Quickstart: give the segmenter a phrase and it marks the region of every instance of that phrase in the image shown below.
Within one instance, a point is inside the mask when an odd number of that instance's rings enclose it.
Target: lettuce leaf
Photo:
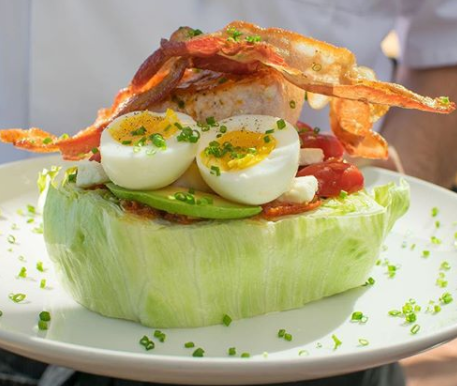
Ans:
[[[301,307],[306,303],[339,293],[361,285],[365,282],[377,258],[385,237],[397,219],[406,212],[409,204],[409,189],[404,181],[400,185],[390,184],[376,188],[372,194],[363,191],[344,198],[328,200],[317,210],[301,215],[288,216],[274,222],[256,219],[202,221],[191,225],[172,224],[162,220],[150,220],[122,212],[114,196],[105,190],[81,190],[69,182],[60,187],[50,186],[44,211],[44,234],[47,248],[62,282],[75,299],[84,306],[106,316],[133,320],[155,328],[194,327],[221,323],[225,313],[235,319]]]

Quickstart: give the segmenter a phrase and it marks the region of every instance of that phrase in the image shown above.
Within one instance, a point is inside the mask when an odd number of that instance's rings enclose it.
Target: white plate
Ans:
[[[55,279],[41,235],[31,232],[41,220],[37,216],[33,223],[27,223],[28,215],[22,216],[16,213],[19,208],[26,212],[26,204],[35,204],[37,196],[35,185],[37,173],[42,167],[56,164],[58,159],[48,157],[0,166],[0,232],[0,308],[3,312],[0,322],[0,347],[33,358],[94,373],[146,381],[197,384],[248,384],[282,382],[317,378],[355,371],[395,361],[442,343],[457,336],[457,252],[454,235],[457,230],[457,195],[453,193],[416,179],[406,178],[411,183],[412,203],[409,213],[399,221],[388,238],[380,259],[398,267],[397,274],[392,279],[386,275],[387,267],[383,264],[374,267],[372,274],[376,281],[374,287],[363,287],[307,305],[300,309],[234,322],[228,328],[222,325],[196,329],[165,330],[167,337],[165,343],[156,342],[156,349],[146,352],[138,342],[143,335],[152,335],[153,330],[131,322],[106,318],[84,309],[64,293]],[[410,297],[423,307],[415,324],[420,325],[420,331],[414,335],[409,332],[412,326],[402,319],[388,316],[388,310],[400,308]],[[371,168],[364,170],[368,187],[399,179],[400,175],[383,170]],[[425,313],[429,300],[438,300],[444,292],[450,292],[456,299],[436,314]],[[38,313],[44,309],[50,311],[53,318],[46,333],[37,329]],[[443,261],[448,261],[452,269],[443,272],[450,282],[446,289],[435,285]],[[193,349],[184,349],[183,344],[191,340],[206,353],[204,358],[192,358]],[[350,322],[352,312],[358,310],[369,316],[368,323],[362,324]],[[226,350],[236,346],[238,354],[245,352],[251,353],[251,358],[229,357]],[[9,299],[9,293],[24,293],[28,297],[18,305]],[[277,331],[283,328],[293,335],[291,343],[277,337]],[[16,277],[22,267],[27,267],[27,279]],[[42,261],[46,270],[43,274],[36,269],[36,261]],[[343,342],[334,350],[333,334]],[[430,242],[432,235],[443,241],[439,246]],[[47,279],[47,289],[39,289],[41,278]],[[431,209],[435,205],[440,211],[436,217],[431,217]],[[421,257],[423,249],[431,251],[428,258]],[[360,338],[370,341],[368,346],[359,345]],[[9,234],[15,236],[16,244],[8,243]],[[438,229],[434,221],[440,221]]]

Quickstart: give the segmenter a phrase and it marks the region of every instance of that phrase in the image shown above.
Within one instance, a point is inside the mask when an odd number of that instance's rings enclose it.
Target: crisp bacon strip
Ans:
[[[272,67],[279,71],[292,83],[308,91],[341,98],[357,100],[370,103],[411,108],[440,113],[449,113],[455,109],[455,104],[438,98],[434,99],[418,95],[397,84],[376,81],[371,73],[367,73],[365,68],[357,67],[354,55],[350,51],[291,32],[276,28],[264,29],[249,23],[241,22],[233,22],[223,30],[203,37],[180,43],[172,42],[168,44],[174,47],[174,53],[181,55],[186,55],[186,51],[192,56],[206,56],[211,46],[211,53],[228,57],[232,60],[239,62],[249,62],[255,58],[268,67]],[[240,43],[234,43],[230,41],[230,30],[235,30],[241,33]],[[250,36],[259,36],[262,43],[250,44],[243,39]],[[215,52],[215,47],[222,45],[221,38],[226,40],[226,46]],[[201,53],[196,52],[195,47],[201,48]],[[278,60],[278,56],[283,59],[283,64]],[[179,50],[175,49],[183,46],[187,47]]]
[[[168,56],[181,56],[197,58],[211,58],[224,57],[234,62],[257,66],[262,65],[270,67],[280,72],[288,81],[309,92],[353,101],[353,103],[331,104],[332,130],[343,143],[349,154],[369,158],[387,158],[387,143],[380,135],[371,131],[372,123],[387,112],[386,106],[395,106],[439,113],[451,113],[455,108],[455,104],[441,98],[434,99],[416,94],[399,85],[376,81],[374,73],[362,67],[357,67],[354,55],[347,50],[308,38],[295,33],[274,28],[264,29],[248,23],[234,22],[221,31],[185,42],[171,42],[163,40],[161,44],[164,53]],[[250,43],[244,39],[257,36],[261,43]],[[362,131],[357,123],[358,119],[364,121]],[[225,71],[238,67],[232,63]],[[209,69],[217,70],[217,63]]]
[[[130,88],[134,90],[139,90],[149,82],[160,70],[165,64],[171,56],[166,54],[160,47],[144,61],[135,74],[131,82]],[[170,41],[182,42],[190,39],[194,31],[191,27],[181,27],[173,33],[170,38]]]
[[[268,220],[273,220],[279,217],[307,212],[316,209],[321,205],[321,201],[318,199],[304,204],[286,203],[282,203],[276,200],[266,204],[262,205],[262,211],[261,216]]]
[[[111,108],[100,110],[96,123],[69,139],[58,139],[36,128],[25,131],[13,129],[0,132],[0,140],[28,150],[42,152],[61,151],[65,159],[78,159],[99,144],[101,133],[110,122],[121,114],[139,109],[143,109],[168,95],[179,83],[186,68],[194,67],[236,74],[248,74],[269,67],[280,73],[289,82],[311,93],[331,97],[331,125],[333,131],[351,155],[373,158],[383,158],[387,156],[387,145],[383,138],[370,130],[373,122],[386,113],[389,105],[440,113],[451,113],[456,105],[444,98],[431,98],[420,96],[399,85],[376,81],[373,71],[357,66],[354,55],[348,50],[277,28],[264,29],[252,24],[237,21],[214,33],[194,37],[193,30],[187,27],[178,29],[169,40],[162,40],[161,45],[140,67],[129,86],[118,93]]]
[[[145,109],[149,104],[158,102],[166,97],[179,83],[185,71],[189,64],[187,59],[173,58],[168,60],[164,68],[150,80],[142,92],[134,93],[132,87],[121,90],[116,97],[112,107],[100,110],[97,119],[94,124],[83,130],[73,137],[66,139],[58,138],[35,127],[29,130],[14,129],[0,130],[0,141],[10,143],[17,147],[34,152],[53,152],[60,151],[65,160],[79,160],[93,149],[99,146],[101,134],[108,124],[119,116],[132,111]],[[48,142],[49,138],[53,140]]]
[[[29,130],[17,129],[0,130],[0,141],[7,143],[12,143],[15,147],[40,153],[55,152],[59,150],[55,143],[57,139],[57,137],[38,128],[30,128]]]
[[[384,159],[388,157],[388,144],[379,134],[371,130],[374,120],[383,115],[388,108],[387,106],[378,105],[376,106],[351,100],[333,98],[331,102],[330,115],[330,122],[332,130],[337,138],[341,141],[346,151],[350,154],[356,154],[360,157],[369,158]]]

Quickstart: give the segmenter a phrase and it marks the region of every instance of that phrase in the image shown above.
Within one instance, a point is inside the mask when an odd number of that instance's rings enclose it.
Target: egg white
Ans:
[[[298,170],[300,144],[298,134],[294,126],[286,122],[285,128],[278,130],[277,123],[280,118],[260,115],[239,115],[220,121],[219,126],[227,126],[227,132],[241,130],[250,131],[263,134],[268,130],[274,129],[274,133],[267,134],[276,139],[276,146],[267,157],[256,164],[239,170],[220,171],[220,175],[212,174],[210,167],[205,164],[202,153],[211,141],[215,141],[220,133],[217,127],[213,128],[208,132],[204,133],[198,144],[197,163],[202,177],[211,188],[221,196],[231,201],[251,205],[260,205],[272,201],[288,190]]]
[[[110,130],[117,127],[121,121],[141,112],[132,112],[119,117],[110,124],[102,133],[100,146],[101,160],[102,165],[110,180],[121,187],[134,190],[155,190],[169,185],[185,172],[195,158],[198,147],[198,143],[180,142],[176,138],[181,133],[180,129],[170,137],[165,139],[167,147],[162,150],[149,143],[138,149],[133,146],[121,144],[112,137]],[[175,112],[183,127],[188,126],[200,132],[196,122],[188,115]],[[166,113],[147,112],[153,116],[164,117]]]

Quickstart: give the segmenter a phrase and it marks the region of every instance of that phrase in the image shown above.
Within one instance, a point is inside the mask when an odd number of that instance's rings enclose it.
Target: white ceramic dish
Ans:
[[[153,330],[131,322],[106,318],[86,310],[71,299],[56,281],[41,235],[31,231],[41,223],[39,216],[28,216],[26,204],[36,204],[37,194],[35,183],[38,171],[59,162],[57,157],[47,157],[0,166],[0,310],[4,312],[0,320],[0,346],[10,351],[43,361],[66,366],[93,373],[146,381],[194,384],[257,384],[312,379],[350,372],[391,362],[414,354],[457,337],[457,252],[454,235],[457,230],[457,194],[412,178],[406,178],[411,185],[412,203],[410,211],[396,224],[379,259],[397,267],[396,277],[388,278],[386,264],[374,266],[372,277],[377,281],[373,287],[363,287],[307,305],[300,309],[234,322],[228,327],[222,325],[196,329],[164,330],[167,335],[165,343],[156,342],[156,349],[146,352],[138,342],[143,335],[152,336]],[[403,319],[388,316],[388,310],[401,308],[412,297],[422,308],[415,323],[407,325]],[[398,174],[369,167],[364,171],[368,187],[400,179]],[[430,300],[438,300],[447,291],[456,299],[436,314],[425,312]],[[50,311],[52,318],[48,332],[37,330],[38,314],[43,310]],[[183,346],[188,340],[205,349],[205,358],[192,358],[192,350]],[[350,322],[352,311],[361,311],[370,318],[363,324]],[[226,352],[229,347],[236,347],[238,354],[249,352],[251,358],[229,357]],[[9,299],[9,293],[23,293],[28,296],[22,303],[15,303]],[[293,340],[289,342],[277,337],[278,330],[283,328],[293,335]],[[436,281],[441,271],[449,283],[445,289],[437,286]],[[447,272],[439,269],[444,260],[452,267]],[[27,278],[17,278],[22,267],[27,268]],[[343,343],[335,351],[332,334]],[[416,323],[421,327],[417,334],[411,334],[410,329]],[[36,270],[37,261],[42,261],[46,272]],[[431,207],[439,207],[439,214],[432,218]],[[431,235],[442,241],[439,245],[431,243]],[[45,277],[47,285],[45,289],[40,289],[40,282]],[[360,345],[359,339],[370,341],[367,346]],[[428,259],[422,256],[424,250],[431,251]],[[20,208],[26,215],[17,214]],[[26,222],[30,218],[35,218],[33,223]]]

